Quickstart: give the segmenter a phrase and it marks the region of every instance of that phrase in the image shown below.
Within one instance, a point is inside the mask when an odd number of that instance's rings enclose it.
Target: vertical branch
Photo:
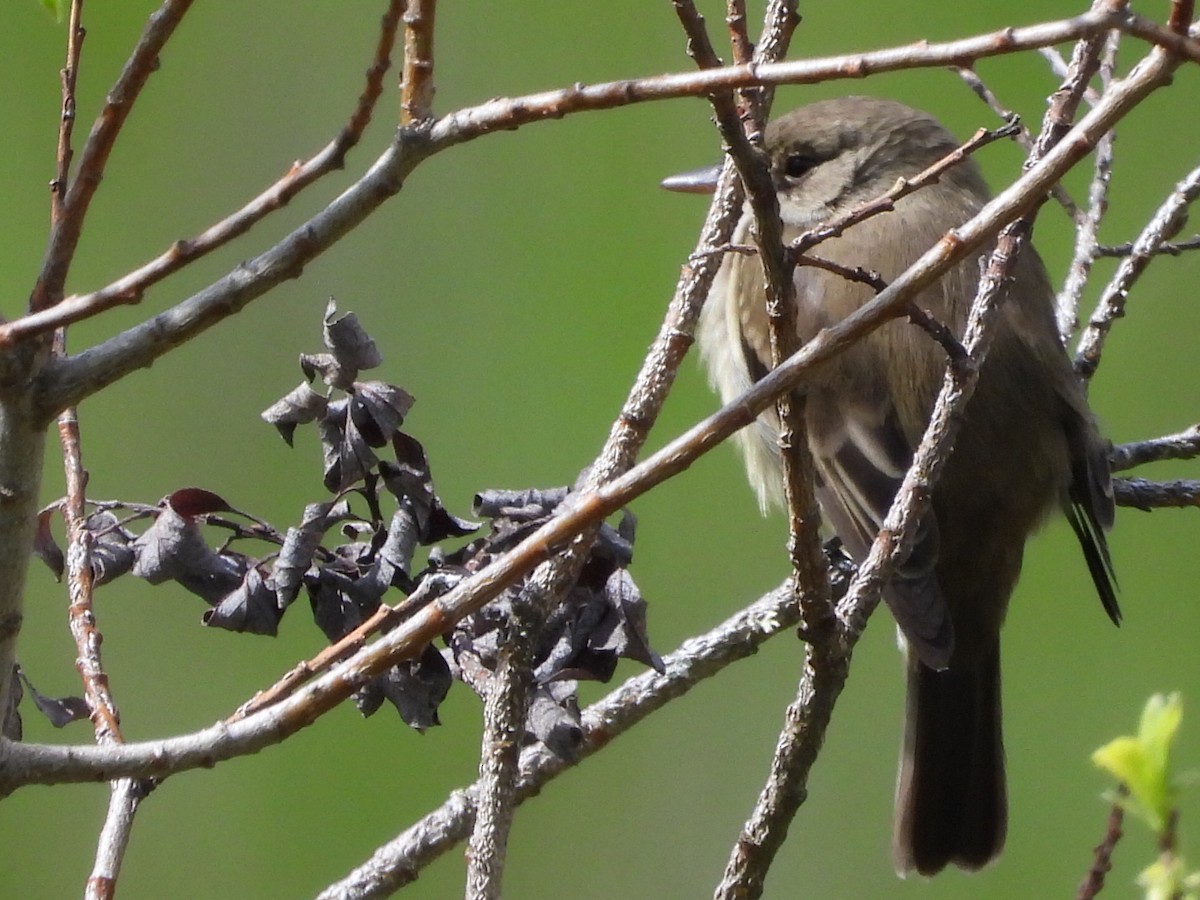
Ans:
[[[802,19],[797,11],[797,0],[769,0],[764,17],[765,27],[755,50],[752,65],[775,62],[784,59],[795,30]],[[750,106],[750,112],[761,126],[767,120],[775,92],[775,85],[765,84],[759,87]]]
[[[1065,342],[1078,328],[1078,308],[1097,254],[1099,228],[1108,207],[1108,193],[1112,172],[1115,131],[1109,131],[1097,143],[1093,176],[1089,188],[1087,209],[1077,221],[1075,248],[1072,261],[1062,289],[1058,294],[1056,302],[1058,331]],[[1111,83],[1115,68],[1120,32],[1114,30],[1110,33],[1102,54],[1099,68],[1102,87],[1105,91]]]
[[[509,835],[517,804],[518,772],[532,677],[533,647],[544,618],[527,597],[514,604],[509,634],[502,640],[497,669],[489,681],[484,711],[484,723],[476,817],[467,853],[466,900],[498,900],[502,895],[502,879]]]
[[[76,645],[76,665],[82,680],[97,742],[101,744],[123,743],[119,720],[119,712],[109,689],[108,679],[103,669],[100,649],[103,637],[96,626],[93,598],[94,583],[91,555],[91,536],[86,527],[86,489],[88,474],[83,465],[79,425],[76,410],[72,407],[59,416],[58,428],[64,464],[67,493],[63,511],[67,525],[68,547],[66,555],[70,629]],[[92,872],[85,888],[86,900],[104,900],[113,896],[137,807],[152,785],[133,779],[120,779],[111,783],[108,813],[100,834]],[[65,336],[61,330],[56,337],[55,351],[60,354],[65,352]]]
[[[66,60],[61,72],[62,100],[56,158],[56,172],[51,184],[51,224],[56,223],[62,217],[64,196],[68,188],[71,162],[73,157],[72,138],[76,112],[76,88],[82,45],[85,35],[81,22],[83,0],[72,0],[69,15]]]
[[[748,35],[748,23],[745,0],[727,0],[726,9],[726,22],[729,32],[734,64],[746,64],[751,62],[755,51],[754,45]]]
[[[403,18],[405,29],[404,54],[401,88],[401,125],[408,125],[432,119],[434,54],[433,49],[436,0],[407,0]]]

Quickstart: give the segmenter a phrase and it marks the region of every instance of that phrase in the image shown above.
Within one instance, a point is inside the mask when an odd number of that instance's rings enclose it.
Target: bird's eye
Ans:
[[[797,179],[805,175],[820,164],[821,160],[810,153],[804,152],[792,152],[785,157],[783,168],[784,174],[790,178]]]

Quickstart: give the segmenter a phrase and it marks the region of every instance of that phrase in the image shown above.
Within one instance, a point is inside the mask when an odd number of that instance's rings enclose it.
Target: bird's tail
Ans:
[[[1007,816],[1004,758],[1001,728],[999,645],[997,640],[970,666],[952,664],[941,672],[929,668],[909,654],[905,733],[897,787],[893,843],[894,865],[901,876],[913,871],[929,877],[951,864],[970,870],[980,869],[1000,854],[1005,841]]]

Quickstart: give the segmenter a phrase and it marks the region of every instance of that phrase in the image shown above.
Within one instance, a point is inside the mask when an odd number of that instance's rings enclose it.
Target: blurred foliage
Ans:
[[[296,356],[319,338],[319,315],[329,295],[369,320],[391,377],[417,399],[407,420],[437,464],[439,493],[450,508],[466,508],[477,489],[570,484],[599,448],[655,333],[705,206],[655,189],[661,176],[716,160],[721,148],[699,98],[570,117],[462,145],[421,165],[398,197],[331,252],[232,321],[86,403],[80,414],[92,496],[152,502],[183,485],[200,485],[275,522],[300,519],[317,448],[286,449],[257,413],[293,385]],[[809,794],[768,886],[768,896],[976,898],[1068,895],[1085,872],[1106,816],[1083,758],[1155,689],[1200,684],[1199,519],[1194,511],[1121,512],[1112,541],[1127,621],[1114,630],[1096,602],[1070,532],[1058,522],[1032,544],[1005,634],[1005,684],[1012,823],[1006,856],[985,874],[897,882],[887,853],[904,681],[889,622],[880,617],[861,643]],[[383,3],[298,0],[286,4],[196,4],[167,49],[110,163],[67,288],[94,289],[233,209],[337,133],[358,95]],[[452,692],[439,714],[444,726],[419,737],[395,720],[362,721],[348,704],[280,747],[166,782],[142,807],[119,887],[123,899],[310,896],[476,774],[479,707],[467,692]],[[788,635],[667,709],[546,790],[517,816],[506,879],[510,897],[706,896],[760,787],[799,668],[801,645]],[[669,3],[567,4],[530,0],[519,4],[443,4],[438,12],[436,110],[581,82],[691,69]],[[130,740],[192,730],[218,719],[320,645],[314,629],[296,619],[269,641],[198,630],[204,604],[182,591],[124,583],[102,589],[97,605],[107,667]],[[649,604],[650,628],[661,651],[714,624],[786,575],[785,522],[760,518],[733,451],[722,448],[635,505],[640,525],[633,572]],[[0,145],[0,312],[22,311],[45,244],[65,33],[33,3],[6,3],[0,17],[0,73],[6,134]],[[1195,336],[1200,333],[1200,254],[1156,261],[1116,328],[1091,396],[1111,436],[1120,442],[1175,431],[1196,421]],[[106,803],[101,785],[22,790],[0,804],[5,870],[0,895],[35,900],[80,894]],[[925,9],[895,0],[805,5],[793,59],[955,37],[1079,12],[1082,0],[990,0]],[[1105,242],[1127,241],[1196,158],[1200,71],[1189,67],[1121,127]],[[71,330],[75,351],[165,308],[264,248],[343,190],[391,137],[397,104],[388,97],[349,164],[233,245],[150,292],[144,301]],[[952,73],[926,70],[779,91],[779,108],[838,94],[872,92],[930,110],[961,136],[996,121]],[[81,140],[155,1],[87,5],[76,133]],[[48,696],[78,692],[63,589],[39,568],[32,572],[20,660]],[[1056,81],[1036,53],[980,63],[980,75],[1035,128]],[[715,406],[696,367],[688,363],[651,439],[659,447]],[[1070,259],[1071,233],[1060,210],[1046,207],[1035,239],[1058,278]],[[462,893],[462,854],[456,850],[422,874],[407,895],[442,898]],[[1131,888],[1153,839],[1130,834],[1109,880],[1117,896]],[[993,186],[1019,173],[1020,152],[996,145],[980,159]],[[1195,462],[1146,469],[1147,477],[1198,477]],[[54,449],[47,455],[46,501],[63,491]],[[30,716],[27,740],[65,739]],[[1192,793],[1180,798],[1183,820],[1200,820],[1200,807]],[[1200,746],[1195,719],[1182,723],[1180,741]],[[713,32],[721,30],[722,4],[704,2]],[[1089,175],[1083,169],[1066,182],[1082,198]],[[1116,263],[1101,261],[1091,301]],[[65,738],[88,741],[87,725],[74,724]],[[1123,68],[1143,49],[1129,41]],[[642,669],[623,662],[618,679]]]

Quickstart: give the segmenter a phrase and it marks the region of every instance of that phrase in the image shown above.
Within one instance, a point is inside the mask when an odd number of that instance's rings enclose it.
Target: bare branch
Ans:
[[[1108,193],[1112,172],[1115,131],[1110,131],[1101,139],[1096,150],[1093,177],[1089,186],[1087,210],[1077,220],[1075,248],[1072,261],[1062,288],[1059,292],[1056,301],[1058,331],[1065,341],[1078,329],[1078,306],[1091,273],[1092,264],[1096,256],[1099,229],[1108,206]],[[1115,67],[1120,32],[1109,32],[1099,63],[1100,78],[1105,90],[1111,83]]]
[[[1100,844],[1095,847],[1093,863],[1077,891],[1076,900],[1093,900],[1103,888],[1107,874],[1111,869],[1111,858],[1116,845],[1123,836],[1123,827],[1124,805],[1120,801],[1113,803],[1108,816],[1105,835]],[[1129,792],[1125,785],[1119,785],[1117,791],[1118,796],[1123,797]]]
[[[724,670],[727,665],[754,654],[765,641],[797,625],[799,616],[790,584],[782,585],[709,632],[687,640],[675,652],[664,657],[665,673],[646,672],[632,678],[582,713],[585,735],[578,760],[584,760],[664,705],[687,694],[694,686]],[[321,900],[384,896],[415,879],[421,869],[468,836],[474,814],[479,783],[452,793],[445,803],[379,849],[365,863],[320,894]],[[536,744],[522,752],[518,801],[535,795],[551,780],[572,766]],[[844,570],[835,583],[844,592],[846,581]]]
[[[1200,249],[1200,234],[1186,239],[1172,242],[1165,242],[1154,249],[1153,254],[1158,255],[1164,254],[1177,256],[1187,251]],[[1135,242],[1126,242],[1118,245],[1100,245],[1095,248],[1095,255],[1099,257],[1121,258],[1132,255],[1135,249]]]
[[[446,116],[428,126],[402,129],[395,142],[359,181],[333,203],[275,246],[170,310],[108,340],[87,352],[52,365],[39,382],[43,394],[37,406],[48,418],[131,371],[141,367],[237,311],[285,279],[297,276],[304,267],[398,191],[406,175],[428,155],[487,133],[583,111],[759,84],[801,83],[863,76],[871,72],[951,64],[966,65],[982,57],[1060,42],[1117,27],[1149,35],[1173,49],[1155,52],[1155,60],[1170,60],[1170,69],[1182,58],[1200,57],[1200,41],[1181,37],[1118,9],[1087,12],[1074,18],[940,44],[912,46],[825,59],[761,64],[570,88],[511,100],[499,99]]]
[[[72,136],[76,113],[76,88],[82,44],[86,34],[81,24],[82,0],[72,0],[69,13],[66,61],[61,73],[62,99],[56,159],[56,174],[51,183],[51,221],[52,227],[63,215],[63,199],[69,185],[71,161],[73,157]]]
[[[63,288],[90,203],[100,183],[112,147],[148,78],[157,68],[161,51],[190,7],[192,0],[164,0],[163,5],[152,15],[117,81],[107,95],[105,104],[81,152],[78,169],[62,200],[60,213],[52,229],[49,246],[29,302],[29,312],[38,312],[61,300]]]
[[[953,151],[910,179],[901,179],[883,195],[846,212],[803,233],[788,245],[793,254],[805,254],[810,249],[827,239],[841,235],[848,228],[876,215],[891,211],[896,201],[938,180],[943,173],[982,147],[999,139],[1011,136],[1019,126],[1019,120],[1014,118],[1001,127],[991,130],[981,128],[969,139]]]
[[[1138,478],[1116,479],[1113,483],[1114,497],[1118,505],[1132,507],[1148,512],[1156,508],[1178,508],[1200,506],[1200,480],[1184,480],[1164,482],[1156,482]]]
[[[1086,380],[1091,378],[1098,367],[1105,340],[1115,320],[1123,316],[1129,292],[1154,257],[1156,248],[1176,235],[1187,221],[1187,211],[1190,204],[1200,196],[1200,165],[1187,174],[1160,206],[1135,241],[1131,255],[1123,259],[1116,272],[1104,290],[1088,325],[1080,339],[1075,360],[1076,371]]]
[[[1113,471],[1122,471],[1149,463],[1167,460],[1190,459],[1200,456],[1200,422],[1181,432],[1161,437],[1115,447],[1110,456]]]
[[[91,556],[92,536],[86,525],[86,488],[88,476],[83,464],[79,424],[76,410],[72,407],[60,415],[58,425],[64,465],[67,496],[61,507],[67,526],[68,547],[66,557],[67,584],[70,596],[69,623],[76,647],[76,666],[81,676],[97,742],[101,746],[123,743],[118,711],[101,658],[102,635],[96,625],[94,606],[94,581]],[[138,806],[153,786],[140,780],[123,778],[112,782],[106,819],[100,833],[93,868],[85,889],[87,900],[106,900],[113,896]],[[65,334],[61,331],[56,337],[56,353],[65,353]]]
[[[404,0],[389,0],[389,6],[382,18],[374,59],[366,74],[366,83],[348,122],[334,139],[308,161],[294,163],[287,173],[241,208],[191,239],[177,241],[159,256],[97,291],[68,296],[55,305],[0,326],[0,349],[7,345],[86,319],[115,306],[140,303],[149,288],[188,265],[247,232],[271,213],[283,208],[300,192],[324,176],[344,167],[347,154],[360,140],[382,91],[383,78],[391,65],[390,56],[395,40]]]
[[[498,900],[502,895],[502,878],[511,826],[516,807],[521,743],[526,731],[526,721],[532,677],[533,647],[544,618],[529,600],[514,605],[511,632],[502,643],[495,675],[489,680],[484,710],[483,745],[480,758],[480,778],[476,785],[478,801],[476,816],[467,854],[466,897],[470,900]]]
[[[1003,105],[974,69],[967,67],[955,67],[954,71],[987,106],[1003,120],[1009,123],[1018,122],[1018,130],[1012,135],[1017,144],[1028,154],[1033,150],[1033,136],[1029,130],[1014,112]],[[1052,190],[1052,195],[1069,216],[1073,222],[1078,222],[1082,214],[1078,206],[1062,184],[1056,184]],[[1048,48],[1054,55],[1059,52],[1053,48]]]
[[[436,0],[407,0],[403,17],[405,29],[404,64],[401,85],[401,125],[410,125],[430,120],[433,116],[432,105],[434,93],[433,78],[434,55],[433,47]]]

